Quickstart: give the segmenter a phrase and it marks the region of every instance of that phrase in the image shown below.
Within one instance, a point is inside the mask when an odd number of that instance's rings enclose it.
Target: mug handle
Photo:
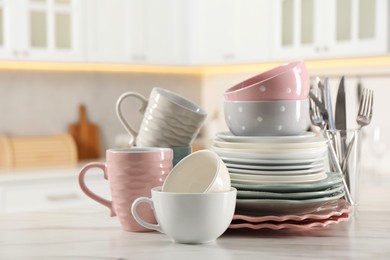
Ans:
[[[124,127],[133,139],[130,142],[131,146],[133,144],[138,133],[126,120],[122,113],[121,106],[123,100],[129,97],[133,97],[140,100],[142,104],[141,109],[140,107],[139,112],[143,115],[147,106],[148,102],[148,101],[145,97],[138,93],[134,92],[126,92],[119,97],[116,104],[116,113],[118,118]]]
[[[101,162],[91,162],[93,163],[89,163],[82,167],[82,168],[79,173],[79,184],[81,189],[87,196],[105,206],[109,208],[111,213],[110,215],[111,217],[116,216],[112,205],[112,201],[108,200],[105,199],[92,192],[87,186],[85,182],[85,176],[89,169],[94,168],[99,168],[103,171],[104,175],[104,177],[107,181],[108,178],[106,170],[106,164]]]
[[[152,199],[145,197],[138,197],[133,203],[131,207],[131,210],[132,214],[137,222],[142,226],[146,228],[158,231],[162,233],[163,233],[161,226],[157,223],[158,224],[152,224],[145,221],[138,215],[136,208],[137,208],[139,204],[144,202],[150,204],[150,205],[153,210],[155,215],[155,213],[154,204]],[[156,219],[158,223],[157,216],[156,218]]]

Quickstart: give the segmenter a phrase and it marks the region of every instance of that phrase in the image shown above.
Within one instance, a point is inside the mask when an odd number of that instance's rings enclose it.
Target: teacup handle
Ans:
[[[80,187],[85,194],[92,199],[109,208],[111,213],[111,217],[115,216],[116,214],[114,211],[112,204],[112,201],[107,200],[99,196],[91,191],[87,186],[85,182],[85,176],[89,169],[94,168],[99,168],[103,171],[104,175],[104,177],[107,181],[108,178],[106,170],[106,164],[101,162],[91,162],[93,163],[89,163],[82,167],[82,168],[79,173],[79,183]]]
[[[141,109],[140,107],[139,112],[143,115],[147,106],[148,102],[148,101],[145,97],[138,93],[134,92],[126,92],[119,97],[116,104],[116,113],[118,118],[124,127],[133,139],[130,142],[131,146],[133,144],[138,133],[126,120],[122,113],[121,106],[123,100],[129,97],[133,97],[140,100],[142,104]]]
[[[158,231],[162,233],[163,233],[161,226],[157,223],[157,224],[152,224],[145,221],[139,216],[136,209],[139,204],[144,202],[150,204],[150,206],[153,210],[155,212],[153,200],[149,198],[145,197],[138,197],[133,203],[131,207],[131,210],[132,214],[137,222],[142,226],[146,228]],[[157,218],[156,217],[157,222],[158,222]]]

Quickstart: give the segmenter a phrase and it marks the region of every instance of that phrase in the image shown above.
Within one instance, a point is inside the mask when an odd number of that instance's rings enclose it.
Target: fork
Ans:
[[[325,110],[318,104],[322,104],[320,100],[318,99],[316,94],[319,94],[318,89],[314,89],[309,92],[310,100],[310,117],[312,124],[321,128],[325,134],[329,145],[328,147],[330,151],[331,157],[332,155],[333,166],[335,166],[338,172],[343,176],[342,180],[347,200],[351,205],[354,205],[354,202],[351,197],[349,189],[345,180],[345,176],[342,170],[330,137],[328,132],[326,130],[327,126],[327,122],[326,120],[328,115],[326,109]]]
[[[364,88],[362,92],[362,95],[359,104],[358,114],[356,120],[359,126],[358,130],[360,130],[365,126],[369,125],[371,123],[373,112],[373,99],[374,97],[373,90],[365,88]],[[352,150],[354,142],[356,137],[355,132],[351,139],[347,148],[346,156],[345,157],[342,164],[342,170],[345,171],[347,167],[347,165],[348,159]]]

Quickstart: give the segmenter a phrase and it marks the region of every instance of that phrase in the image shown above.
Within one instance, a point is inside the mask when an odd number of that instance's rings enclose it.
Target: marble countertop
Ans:
[[[117,219],[109,217],[109,212],[99,204],[89,207],[25,213],[12,213],[0,215],[0,259],[75,259],[79,260],[88,259],[160,259],[256,259],[390,259],[390,181],[377,180],[368,182],[362,179],[361,201],[357,214],[348,221],[322,228],[305,231],[284,231],[238,229],[228,229],[216,242],[200,245],[187,245],[174,243],[163,234],[156,232],[135,233],[122,231]]]

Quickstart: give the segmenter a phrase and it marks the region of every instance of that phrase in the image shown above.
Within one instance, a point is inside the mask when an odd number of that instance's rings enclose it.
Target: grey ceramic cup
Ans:
[[[132,138],[132,144],[141,147],[159,147],[186,146],[190,145],[196,138],[201,127],[207,116],[206,112],[196,104],[180,95],[162,88],[153,88],[153,89],[148,99],[137,92],[127,92],[123,94],[117,99],[116,110],[118,118],[124,127]],[[138,112],[144,116],[141,125],[138,129],[134,126],[131,126],[127,118],[123,115],[121,103],[126,99],[131,99],[135,102],[141,102],[141,107]],[[128,113],[134,112],[139,113],[136,111],[129,111]]]

